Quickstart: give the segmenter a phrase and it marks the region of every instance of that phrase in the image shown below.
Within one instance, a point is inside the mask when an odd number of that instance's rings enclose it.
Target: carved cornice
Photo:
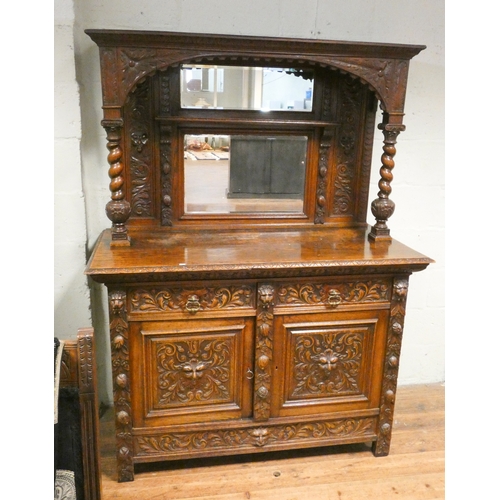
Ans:
[[[403,113],[405,92],[394,92],[401,83],[407,79],[409,60],[425,48],[424,46],[346,42],[319,40],[232,36],[228,35],[198,35],[194,34],[108,30],[87,30],[86,32],[100,48],[101,70],[103,77],[103,93],[104,105],[123,105],[127,96],[139,82],[156,71],[188,61],[221,63],[225,61],[250,63],[292,65],[317,65],[339,69],[358,78],[373,89],[383,104],[383,109],[390,113]]]

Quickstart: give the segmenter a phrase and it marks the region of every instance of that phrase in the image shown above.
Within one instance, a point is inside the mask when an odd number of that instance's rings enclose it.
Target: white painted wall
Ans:
[[[74,16],[73,1],[56,0],[54,22],[54,265],[54,335],[62,339],[72,338],[76,336],[78,328],[91,326],[90,295],[84,271],[86,260],[87,233],[85,215],[85,203],[82,183],[81,144],[82,132],[81,121],[80,92],[75,70],[74,29]]]
[[[399,136],[392,187],[396,210],[389,224],[394,237],[436,260],[427,270],[411,277],[400,372],[400,384],[437,382],[444,380],[444,37],[444,0],[408,0],[404,2],[388,2],[384,0],[318,0],[306,3],[302,0],[254,1],[230,0],[202,1],[164,0],[122,1],[74,0],[74,18],[70,1],[56,0],[56,159],[55,163],[56,189],[55,197],[56,219],[55,247],[56,332],[62,334],[75,333],[77,326],[89,325],[89,293],[83,277],[86,245],[91,251],[100,232],[110,225],[103,208],[109,199],[105,135],[100,123],[102,117],[98,49],[82,30],[90,28],[156,30],[403,43],[425,44],[428,48],[411,62],[405,121],[408,130]],[[112,400],[108,355],[107,311],[102,287],[91,283],[92,323],[98,336],[100,356],[98,366],[101,383],[101,397],[106,403]],[[383,143],[378,132],[375,146],[373,180],[377,182]],[[376,198],[377,189],[374,185],[370,199]]]

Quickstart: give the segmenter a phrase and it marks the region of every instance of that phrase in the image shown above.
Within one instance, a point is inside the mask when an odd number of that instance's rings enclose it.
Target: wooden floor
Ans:
[[[117,483],[114,441],[114,427],[112,411],[108,410],[101,419],[102,499],[172,500],[183,499],[226,500],[246,499],[261,500],[331,500],[444,499],[444,384],[403,386],[398,389],[390,456],[376,459],[367,445],[356,445],[290,452],[262,454],[251,456],[171,462],[168,467],[164,464],[141,465],[136,469],[135,482]]]

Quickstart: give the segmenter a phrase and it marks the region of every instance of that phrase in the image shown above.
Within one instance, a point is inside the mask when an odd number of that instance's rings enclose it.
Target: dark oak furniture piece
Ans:
[[[390,197],[396,138],[401,131],[409,60],[425,47],[419,46],[128,31],[87,30],[100,51],[104,120],[107,138],[111,199],[106,208],[113,227],[102,232],[85,273],[108,288],[119,482],[134,480],[134,464],[206,456],[236,454],[371,441],[376,457],[389,453],[409,276],[433,261],[391,238],[387,222],[395,207]],[[267,200],[239,212],[185,212],[184,138],[190,134],[241,135],[260,137],[303,136],[308,138],[301,209],[267,210]],[[180,106],[182,64],[198,64],[205,68],[274,66],[300,77],[314,77],[311,111],[210,108],[207,94],[202,108]],[[378,197],[370,204],[376,223],[370,227],[366,221],[374,129],[378,104],[382,110],[383,143]],[[208,187],[209,177],[199,181]]]
[[[94,337],[94,330],[90,328],[80,328],[76,339],[64,340],[60,366],[58,420],[55,431],[55,456],[54,465],[56,469],[66,469],[74,472],[77,499],[92,500],[99,500],[101,496],[101,486],[99,424],[96,363]]]

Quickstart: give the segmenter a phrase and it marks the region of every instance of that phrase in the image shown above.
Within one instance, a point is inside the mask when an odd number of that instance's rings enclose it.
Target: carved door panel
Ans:
[[[134,426],[156,426],[225,419],[250,417],[252,410],[253,342],[254,318],[232,318],[135,323],[130,346],[137,353],[131,361],[131,378]]]
[[[388,311],[383,309],[371,311],[357,311],[275,316],[275,356],[276,366],[275,387],[272,404],[272,416],[289,416],[340,411],[363,410],[378,407],[384,357],[384,352],[388,315]]]

